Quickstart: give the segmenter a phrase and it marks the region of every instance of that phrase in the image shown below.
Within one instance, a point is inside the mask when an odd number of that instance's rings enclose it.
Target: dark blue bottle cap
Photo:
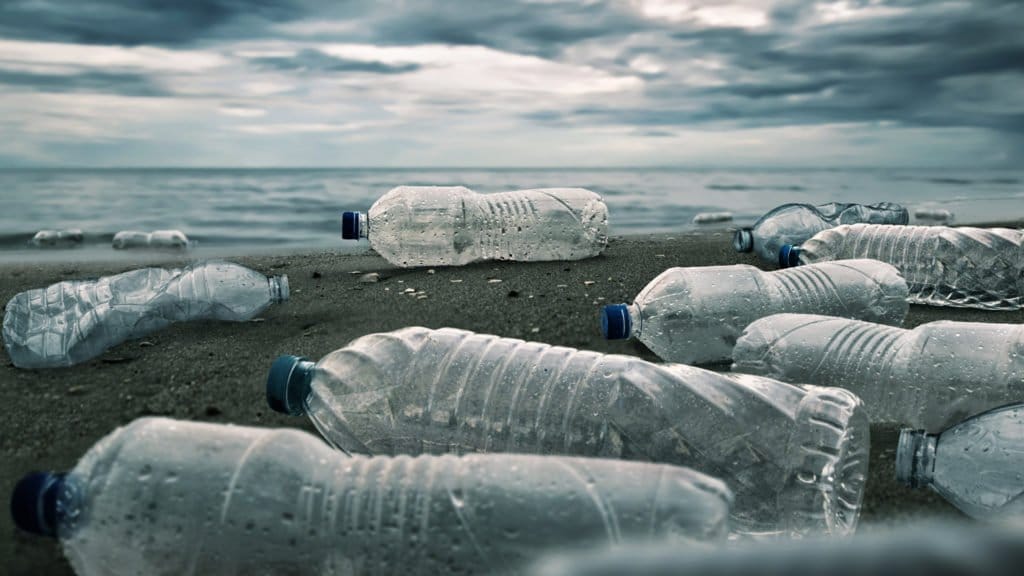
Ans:
[[[34,472],[25,476],[15,485],[11,498],[11,515],[16,526],[23,530],[34,534],[53,537],[57,537],[57,499],[66,474],[61,474],[45,472]]]
[[[782,268],[794,267],[800,265],[799,257],[801,252],[800,248],[785,243],[780,249],[779,254],[779,266]]]
[[[347,211],[342,213],[342,238],[348,240],[358,240],[360,237],[360,213],[358,212]]]
[[[753,237],[751,228],[742,228],[735,231],[733,241],[734,251],[742,253],[751,252],[753,249]]]
[[[305,358],[291,355],[283,355],[276,359],[272,365],[268,376],[266,392],[268,404],[274,411],[291,415],[298,415],[304,412],[303,401],[309,391],[309,374],[314,364]]]
[[[631,331],[631,317],[630,317],[627,304],[612,304],[604,307],[601,317],[601,328],[603,336],[607,339],[611,340],[626,339],[630,337]]]

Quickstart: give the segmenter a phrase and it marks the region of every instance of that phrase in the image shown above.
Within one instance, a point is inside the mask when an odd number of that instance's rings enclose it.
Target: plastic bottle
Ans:
[[[893,266],[872,260],[848,260],[771,272],[765,272],[748,265],[670,268],[653,280],[635,297],[633,305],[615,304],[604,307],[601,319],[602,334],[609,339],[637,338],[663,360],[692,364],[727,361],[731,358],[733,346],[745,327],[754,320],[777,312],[814,312],[901,325],[908,310],[906,284]]]
[[[1024,303],[1024,231],[1002,228],[983,228],[931,226],[886,226],[857,224],[839,227],[821,232],[797,248],[787,245],[780,250],[779,261],[794,265],[853,258],[872,258],[887,262],[898,268],[908,284],[911,302],[930,305],[992,309],[1019,309]]]
[[[32,246],[49,248],[52,247],[67,247],[76,246],[82,244],[84,240],[83,232],[79,229],[67,229],[65,230],[41,230],[37,232],[29,242]]]
[[[191,245],[187,236],[181,230],[158,230],[151,233],[136,231],[123,231],[116,233],[111,243],[114,249],[131,249],[136,248],[182,250],[188,249]]]
[[[1011,523],[1024,527],[1024,404],[1012,404],[976,415],[936,435],[927,434],[924,430],[905,429],[901,431],[896,452],[896,479],[912,488],[929,487],[966,514],[977,519]]]
[[[757,320],[747,327],[735,346],[733,370],[765,376],[788,382],[809,382],[851,390],[861,398],[873,422],[891,422],[937,431],[972,414],[1024,398],[1024,326],[1012,324],[978,323],[939,321],[924,324],[910,330],[853,320],[816,315],[778,314]]]
[[[289,294],[287,276],[268,277],[236,264],[216,262],[199,264],[180,269],[145,268],[88,281],[67,281],[19,293],[8,302],[3,322],[4,343],[11,360],[20,368],[40,368],[68,366],[99,356],[107,349],[127,340],[140,337],[179,321],[206,319],[244,321],[253,318],[272,303],[287,301]]]
[[[60,538],[66,556],[79,576],[135,574],[217,575],[294,574],[421,574],[514,573],[541,551],[656,538],[710,540],[726,535],[730,493],[720,481],[680,467],[592,459],[507,455],[348,458],[306,432],[145,418],[118,429],[94,445],[68,474],[36,473],[23,477],[12,494],[12,515],[22,529]]]
[[[705,212],[703,213],[699,213],[695,215],[692,221],[695,224],[710,224],[731,221],[733,220],[733,212]]]
[[[736,495],[731,524],[737,532],[800,535],[811,533],[850,534],[856,525],[865,477],[869,445],[867,419],[856,396],[839,389],[790,385],[754,376],[721,374],[684,365],[656,365],[631,356],[602,354],[451,329],[412,328],[361,337],[315,363],[289,355],[275,361],[268,379],[268,400],[274,410],[294,414],[306,413],[327,440],[345,452],[366,454],[500,452],[575,455],[649,461],[688,466],[726,481]]]
[[[923,576],[946,575],[969,576],[1019,576],[1024,560],[1024,533],[1019,529],[943,523],[929,521],[872,531],[843,541],[814,539],[786,542],[745,543],[741,546],[715,546],[696,544],[688,546],[657,544],[628,545],[584,552],[556,553],[547,556],[535,566],[534,576],[675,576],[689,575],[712,576],[772,576],[795,575],[862,576]]]
[[[599,195],[581,188],[559,188],[526,190],[488,194],[477,194],[464,187],[434,187],[400,186],[391,190],[374,203],[367,213],[345,212],[342,218],[343,239],[368,238],[374,250],[395,266],[461,265],[480,260],[509,260],[522,261],[575,260],[596,256],[602,252],[607,242],[608,210]]]
[[[733,246],[737,252],[755,252],[764,262],[772,264],[780,263],[780,249],[784,244],[799,245],[824,230],[843,224],[864,223],[904,225],[910,220],[907,210],[898,204],[886,202],[868,205],[835,202],[816,206],[808,204],[794,203],[781,205],[762,216],[752,227],[739,229],[734,233]]]

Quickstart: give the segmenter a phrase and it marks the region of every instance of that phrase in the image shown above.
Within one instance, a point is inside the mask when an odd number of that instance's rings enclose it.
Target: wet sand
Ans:
[[[600,351],[631,354],[655,359],[641,344],[604,341],[599,333],[598,312],[604,304],[629,301],[648,281],[668,267],[743,263],[760,264],[752,255],[738,255],[731,249],[731,234],[724,230],[676,235],[615,237],[603,256],[583,261],[538,263],[486,263],[458,268],[397,270],[372,253],[358,255],[323,253],[236,258],[232,260],[268,275],[288,274],[291,288],[291,301],[269,308],[257,322],[235,323],[201,322],[179,324],[145,338],[124,343],[92,361],[68,369],[20,370],[3,353],[0,368],[0,464],[0,495],[6,503],[15,482],[27,471],[69,469],[94,442],[115,428],[143,415],[260,426],[292,426],[314,431],[305,419],[272,414],[265,402],[265,378],[272,359],[285,352],[317,358],[362,335],[412,325],[459,328]],[[871,469],[860,526],[862,530],[927,517],[968,520],[934,494],[903,488],[892,479],[896,428],[872,427]],[[57,542],[15,531],[5,505],[0,521],[0,570],[13,574],[71,574]],[[0,301],[5,303],[18,292],[64,280],[88,278],[135,269],[140,263],[11,264],[0,266]],[[1024,311],[998,312],[912,306],[905,327],[939,319],[1024,323]],[[146,264],[183,265],[187,260],[152,256]],[[360,283],[361,275],[374,271],[381,276],[377,283]]]

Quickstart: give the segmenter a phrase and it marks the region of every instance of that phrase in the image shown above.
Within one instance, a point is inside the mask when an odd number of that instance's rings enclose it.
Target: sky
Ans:
[[[1024,157],[1024,4],[1019,0],[870,0],[830,1],[792,0],[679,2],[667,0],[365,0],[0,0],[0,166],[181,166],[185,167],[420,166],[824,166],[1020,167]]]

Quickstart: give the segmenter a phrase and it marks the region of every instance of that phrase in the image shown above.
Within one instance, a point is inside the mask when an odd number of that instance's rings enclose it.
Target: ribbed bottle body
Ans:
[[[331,449],[314,437],[298,431],[249,428],[147,418],[115,432],[91,450],[65,480],[60,536],[73,567],[84,576],[104,574],[409,574],[516,573],[537,554],[549,550],[659,539],[715,540],[726,535],[730,493],[721,482],[684,468],[603,460],[519,455],[349,457]]]
[[[909,330],[854,320],[807,314],[781,314],[763,318],[749,325],[735,347],[733,370],[761,375],[789,382],[810,382],[849,389],[860,397],[874,422],[893,422],[937,431],[968,416],[1024,397],[1024,328],[1017,325],[942,321],[929,323]]]
[[[393,332],[366,336],[321,359],[314,370],[305,410],[327,439],[347,452],[376,454],[466,452],[509,452],[607,457],[685,465],[723,479],[735,492],[733,527],[740,532],[801,533],[818,530],[843,535],[855,525],[866,458],[867,428],[856,397],[835,389],[836,407],[820,399],[826,389],[811,389],[744,375],[733,377],[683,365],[655,365],[631,356],[609,355],[450,329],[409,328]],[[832,460],[807,464],[799,447],[801,423],[814,418],[833,422],[827,439]],[[785,493],[837,499],[841,482],[848,482],[850,508],[830,502],[779,503]],[[794,480],[799,466],[815,468],[801,485]],[[793,510],[803,506],[819,517],[801,517]]]
[[[461,265],[480,260],[511,260],[520,261],[575,260],[595,256],[602,252],[607,242],[608,211],[598,194],[579,188],[564,188],[525,190],[488,194],[477,194],[463,187],[416,187],[402,186],[389,191],[370,208],[368,215],[368,237],[374,249],[392,264],[403,267],[437,265]]]
[[[891,264],[900,270],[908,285],[910,302],[930,305],[992,309],[1019,309],[1024,302],[1024,231],[999,228],[986,229],[965,227],[893,226],[857,224],[823,231],[800,246],[800,261],[806,263],[855,258],[872,258]]]

